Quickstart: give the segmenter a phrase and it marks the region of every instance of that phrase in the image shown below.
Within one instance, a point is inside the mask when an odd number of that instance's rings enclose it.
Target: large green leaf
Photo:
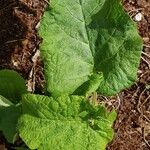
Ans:
[[[13,143],[15,137],[16,131],[16,127],[18,119],[18,116],[19,118],[21,112],[21,108],[20,105],[15,105],[13,104],[8,100],[2,96],[0,96],[0,131],[2,131],[7,140],[11,143]]]
[[[104,80],[100,84],[98,91],[103,94],[110,95],[114,94],[125,88],[130,86],[135,81],[137,70],[139,63],[142,46],[142,41],[138,34],[136,26],[129,16],[124,11],[120,3],[120,0],[51,0],[51,4],[44,14],[39,31],[40,36],[43,38],[43,42],[40,48],[44,60],[45,70],[45,75],[47,82],[47,90],[57,96],[63,93],[71,94],[80,86],[90,79],[92,75],[97,73],[102,72],[104,76]]]
[[[47,150],[105,150],[107,143],[111,141],[113,137],[113,131],[111,128],[112,124],[116,117],[116,113],[114,112],[110,113],[106,112],[105,108],[101,106],[94,106],[89,103],[84,97],[74,96],[62,96],[55,99],[44,96],[37,95],[33,95],[24,95],[22,103],[23,109],[23,114],[19,120],[19,124],[18,125],[20,136],[23,140],[29,147],[30,149]]]
[[[0,95],[1,95],[7,98],[12,101],[12,102],[17,103],[21,100],[21,95],[25,93],[27,93],[27,92],[25,84],[25,80],[16,72],[12,70],[1,70],[0,73]]]

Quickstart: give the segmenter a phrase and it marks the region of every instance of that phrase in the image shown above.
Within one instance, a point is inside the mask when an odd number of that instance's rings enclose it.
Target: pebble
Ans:
[[[143,37],[143,41],[146,43],[148,43],[150,41],[149,37]]]
[[[142,19],[143,15],[140,13],[139,13],[135,15],[135,21],[140,22]]]

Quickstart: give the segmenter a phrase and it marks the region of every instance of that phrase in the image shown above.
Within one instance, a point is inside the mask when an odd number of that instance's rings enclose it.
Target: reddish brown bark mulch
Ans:
[[[39,24],[39,22],[44,11],[46,4],[47,3],[43,0],[1,0],[0,3],[0,59],[0,69],[4,68],[8,68],[13,69],[21,73],[24,77],[24,78],[28,80],[28,84],[31,84],[31,89],[28,89],[34,91],[38,91],[39,88],[41,88],[43,80],[42,65],[40,58],[40,57],[37,56],[37,51],[39,47],[39,45],[41,41],[40,37],[37,34],[37,28]],[[34,56],[36,55],[36,61],[34,57]],[[35,80],[36,77],[36,82],[32,80]]]

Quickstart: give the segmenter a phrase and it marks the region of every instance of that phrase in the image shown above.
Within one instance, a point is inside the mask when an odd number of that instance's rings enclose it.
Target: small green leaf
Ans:
[[[83,96],[84,95],[88,96],[92,93],[94,92],[99,88],[100,84],[104,79],[103,78],[103,74],[101,73],[95,73],[97,74],[93,74],[93,75],[89,77],[89,80],[80,86],[74,93],[74,95],[79,95]]]
[[[51,97],[42,96],[38,95],[33,95],[24,95],[22,103],[23,109],[23,114],[19,120],[18,128],[20,136],[23,140],[29,147],[30,149],[47,150],[105,150],[107,143],[111,141],[113,137],[113,131],[111,127],[116,117],[116,113],[114,112],[110,113],[106,112],[105,108],[101,106],[94,106],[89,103],[84,97],[74,96],[62,96],[55,99]]]
[[[14,105],[8,100],[2,96],[0,96],[0,131],[2,131],[7,140],[11,143],[15,142],[14,141],[15,136],[16,132],[16,127],[18,119],[18,116],[19,118],[21,112],[21,108],[20,105]]]
[[[27,93],[26,87],[25,85],[25,81],[17,72],[10,70],[1,70],[0,73],[0,95],[4,96],[5,97],[10,100],[14,103],[18,103],[21,99],[21,95],[25,93]]]
[[[132,85],[136,78],[137,70],[139,65],[142,48],[142,40],[138,34],[136,25],[135,24],[124,10],[120,3],[120,0],[52,0],[42,19],[39,34],[43,38],[43,42],[40,47],[40,50],[44,60],[45,76],[47,83],[47,91],[51,93],[54,96],[58,96],[64,94],[71,94],[76,90],[85,92],[88,89],[77,89],[80,87],[82,88],[85,84],[85,82],[90,82],[91,76],[95,75],[98,72],[102,72],[104,76],[103,81],[99,81],[100,85],[98,89],[99,92],[106,95],[112,95],[118,93],[119,91]]]

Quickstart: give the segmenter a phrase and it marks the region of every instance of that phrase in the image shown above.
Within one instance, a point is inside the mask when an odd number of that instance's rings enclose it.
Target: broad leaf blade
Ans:
[[[44,60],[45,70],[45,75],[47,82],[47,90],[53,94],[51,95],[60,95],[66,93],[73,93],[75,89],[76,89],[83,83],[88,80],[93,71],[93,58],[88,44],[88,39],[83,39],[82,36],[86,36],[85,32],[84,24],[79,20],[72,17],[71,16],[66,8],[64,9],[64,4],[62,6],[56,4],[56,6],[51,10],[46,11],[43,17],[40,28],[40,36],[44,39],[42,44],[40,48]],[[69,0],[61,2],[66,3],[66,7],[68,7]],[[53,0],[51,5],[54,6],[57,1]],[[76,4],[75,1],[70,1],[70,5],[72,2],[72,6]],[[81,12],[79,7],[77,7],[77,11]],[[56,16],[57,12],[63,14]],[[84,17],[80,15],[76,17]],[[67,22],[65,18],[69,18]],[[62,17],[65,17],[63,21]],[[54,18],[57,17],[57,20]],[[61,3],[60,1],[57,3]],[[74,11],[76,10],[71,10]]]
[[[25,93],[27,93],[26,87],[25,85],[25,81],[17,72],[10,70],[1,70],[0,73],[0,95],[1,95],[12,101],[14,103],[18,103],[21,99],[21,95]]]
[[[14,140],[16,132],[16,128],[17,122],[21,112],[21,108],[18,104],[17,106],[12,104],[10,101],[5,98],[1,96],[0,97],[0,132],[1,130],[4,134],[4,135],[9,142],[12,143],[14,142]]]
[[[137,69],[139,63],[142,44],[142,41],[137,32],[136,26],[130,18],[124,11],[120,4],[120,0],[98,0],[100,1],[92,0],[51,0],[51,8],[48,8],[43,17],[39,33],[43,40],[40,48],[45,64],[45,75],[47,82],[47,91],[56,96],[66,93],[71,95],[76,89],[89,80],[92,75],[101,72],[104,74],[104,79],[99,88],[100,92],[107,95],[112,95],[129,86],[135,81]]]
[[[72,150],[105,150],[107,143],[111,141],[113,137],[113,131],[111,128],[112,124],[116,117],[116,113],[112,112],[113,113],[107,113],[104,107],[98,106],[93,106],[86,101],[83,97],[73,96],[69,97],[67,96],[63,96],[56,99],[51,98],[43,96],[35,95],[25,95],[23,98],[23,114],[19,120],[19,126],[18,124],[20,135],[24,141],[31,149],[48,150],[53,149],[51,150],[56,150],[60,149],[65,150],[71,149]]]
[[[142,40],[138,34],[137,30],[137,26],[135,24],[128,15],[124,12],[123,7],[119,4],[120,0],[106,0],[105,3],[98,13],[92,16],[92,21],[89,25],[89,33],[94,41],[96,46],[94,51],[95,71],[102,71],[104,76],[104,81],[101,83],[98,91],[103,94],[108,95],[112,95],[118,93],[121,89],[127,88],[133,84],[137,77],[137,72],[140,60],[141,53],[142,49]]]

